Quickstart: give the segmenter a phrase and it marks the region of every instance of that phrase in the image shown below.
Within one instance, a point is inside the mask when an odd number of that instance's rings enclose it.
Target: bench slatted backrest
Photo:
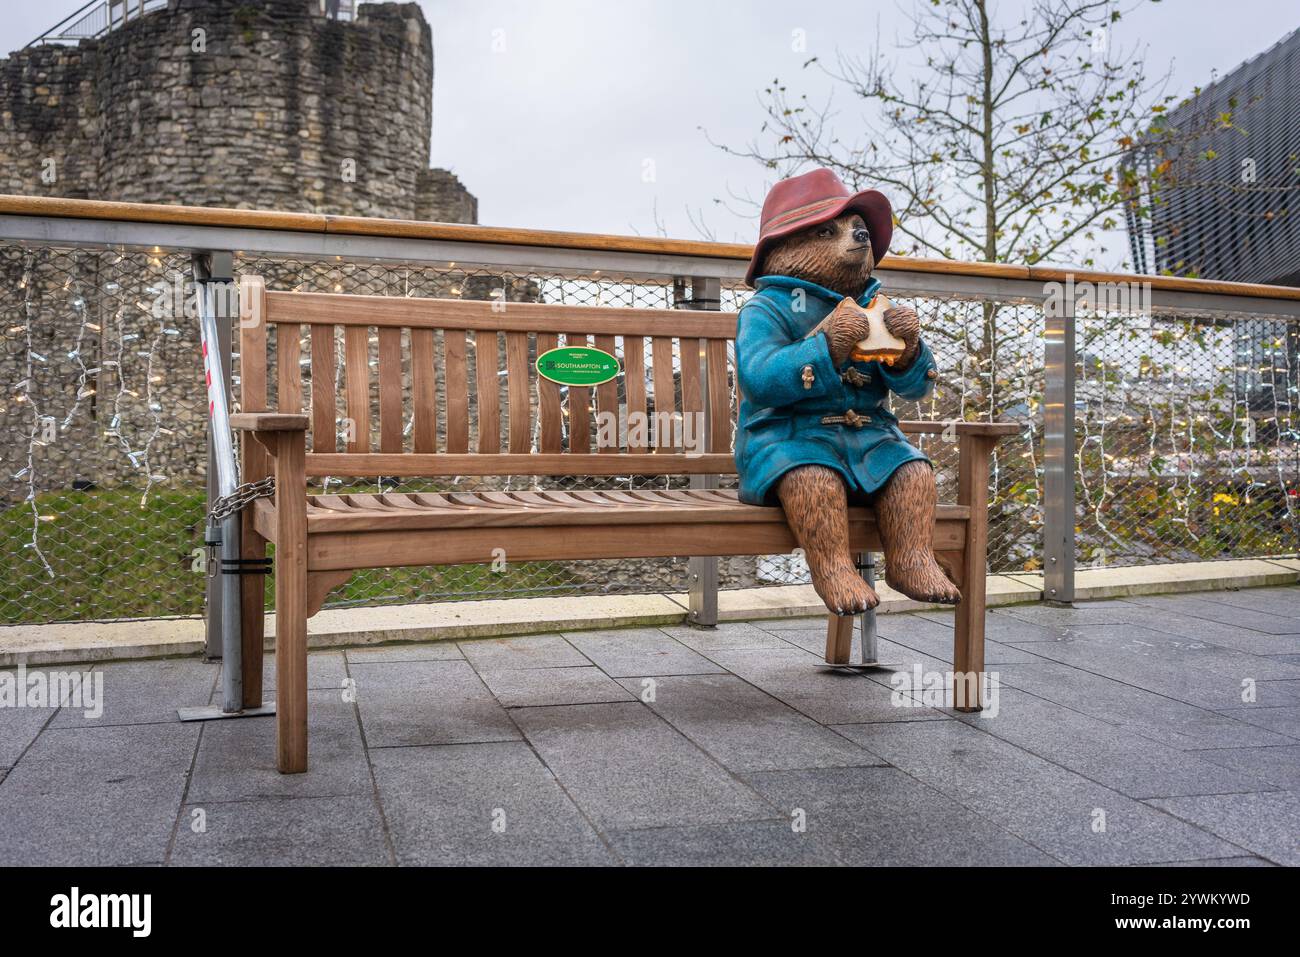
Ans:
[[[639,309],[268,291],[259,277],[244,277],[240,351],[240,398],[243,411],[303,411],[309,398],[311,420],[307,475],[314,475],[707,474],[735,472],[731,449],[736,411],[728,347],[736,332],[736,315],[717,312]],[[564,387],[536,374],[535,357],[561,345],[590,346],[621,357],[624,372],[616,379],[593,387]],[[274,365],[275,403],[268,394],[268,371]],[[377,411],[377,443],[372,436],[372,412]],[[304,389],[304,368],[310,369],[310,393]],[[611,442],[610,422],[618,422],[617,438]]]

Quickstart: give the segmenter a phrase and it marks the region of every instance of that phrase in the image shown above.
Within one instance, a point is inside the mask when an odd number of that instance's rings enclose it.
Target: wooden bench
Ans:
[[[717,312],[652,310],[267,291],[261,279],[244,277],[240,345],[240,411],[231,422],[242,433],[243,479],[251,482],[274,474],[276,498],[258,500],[242,514],[243,558],[264,559],[268,542],[275,544],[277,763],[283,773],[307,768],[307,622],[331,592],[359,569],[491,562],[501,548],[510,561],[779,554],[797,545],[779,509],[742,505],[733,491],[704,488],[660,490],[557,490],[309,495],[308,482],[322,477],[577,476],[702,476],[735,473],[731,450],[735,406],[727,359],[737,316]],[[982,671],[987,497],[989,455],[998,438],[1018,430],[1009,424],[906,422],[907,433],[954,433],[960,455],[958,501],[936,509],[935,548],[953,570],[964,597],[957,613],[954,671]],[[533,357],[563,342],[613,353],[622,339],[623,381],[566,390],[535,373]],[[242,643],[245,707],[261,705],[264,629],[262,577],[242,577]],[[648,442],[636,429],[620,434],[620,444],[595,442],[603,413],[613,413],[624,425],[644,420],[680,412],[705,425],[698,444],[663,428]],[[870,509],[851,508],[851,545],[856,551],[879,550],[880,541]],[[848,661],[849,631],[831,615],[827,661]],[[275,408],[268,403],[269,333],[274,328]],[[310,365],[310,411],[305,413],[302,368]],[[336,440],[341,415],[353,423],[341,448]],[[377,329],[377,374],[372,375],[371,328]],[[378,410],[378,449],[372,448],[372,403]],[[507,376],[505,408],[500,398],[500,371]],[[959,700],[959,707],[975,711],[979,700]]]

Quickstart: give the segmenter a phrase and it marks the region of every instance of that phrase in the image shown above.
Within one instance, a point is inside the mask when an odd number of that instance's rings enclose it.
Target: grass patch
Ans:
[[[5,573],[0,579],[0,624],[199,615],[203,609],[205,582],[196,551],[203,549],[204,491],[161,487],[152,490],[143,506],[139,488],[48,492],[37,497],[37,511],[44,517],[37,529],[37,543],[55,574],[52,579],[31,547],[33,514],[26,502],[0,510],[0,554],[5,556]],[[495,574],[487,564],[363,570],[330,596],[329,606],[402,603],[462,598],[519,597],[540,594],[570,594],[584,590],[581,581],[563,563],[537,562],[510,564],[505,572]],[[268,608],[272,591],[268,580]]]

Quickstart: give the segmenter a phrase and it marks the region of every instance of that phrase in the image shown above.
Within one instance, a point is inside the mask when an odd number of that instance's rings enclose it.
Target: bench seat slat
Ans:
[[[689,490],[593,491],[540,490],[527,492],[458,492],[447,495],[432,493],[359,493],[309,496],[308,534],[397,530],[495,528],[599,524],[603,523],[661,525],[697,522],[786,524],[780,508],[747,505],[736,499],[734,491],[721,490],[715,501],[703,501]],[[968,507],[942,504],[936,510],[936,523],[965,522],[969,516]],[[850,521],[875,524],[870,508],[851,507]],[[516,496],[528,496],[527,501],[517,501]],[[265,505],[273,512],[274,504]]]

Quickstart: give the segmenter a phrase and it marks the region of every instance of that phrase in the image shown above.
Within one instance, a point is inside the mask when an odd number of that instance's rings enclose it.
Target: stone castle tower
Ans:
[[[477,220],[477,201],[449,171],[429,168],[433,72],[432,33],[416,3],[366,4],[352,22],[324,16],[318,0],[168,0],[167,5],[126,21],[108,33],[72,46],[32,46],[0,61],[0,192],[120,201],[265,209],[469,223]]]

